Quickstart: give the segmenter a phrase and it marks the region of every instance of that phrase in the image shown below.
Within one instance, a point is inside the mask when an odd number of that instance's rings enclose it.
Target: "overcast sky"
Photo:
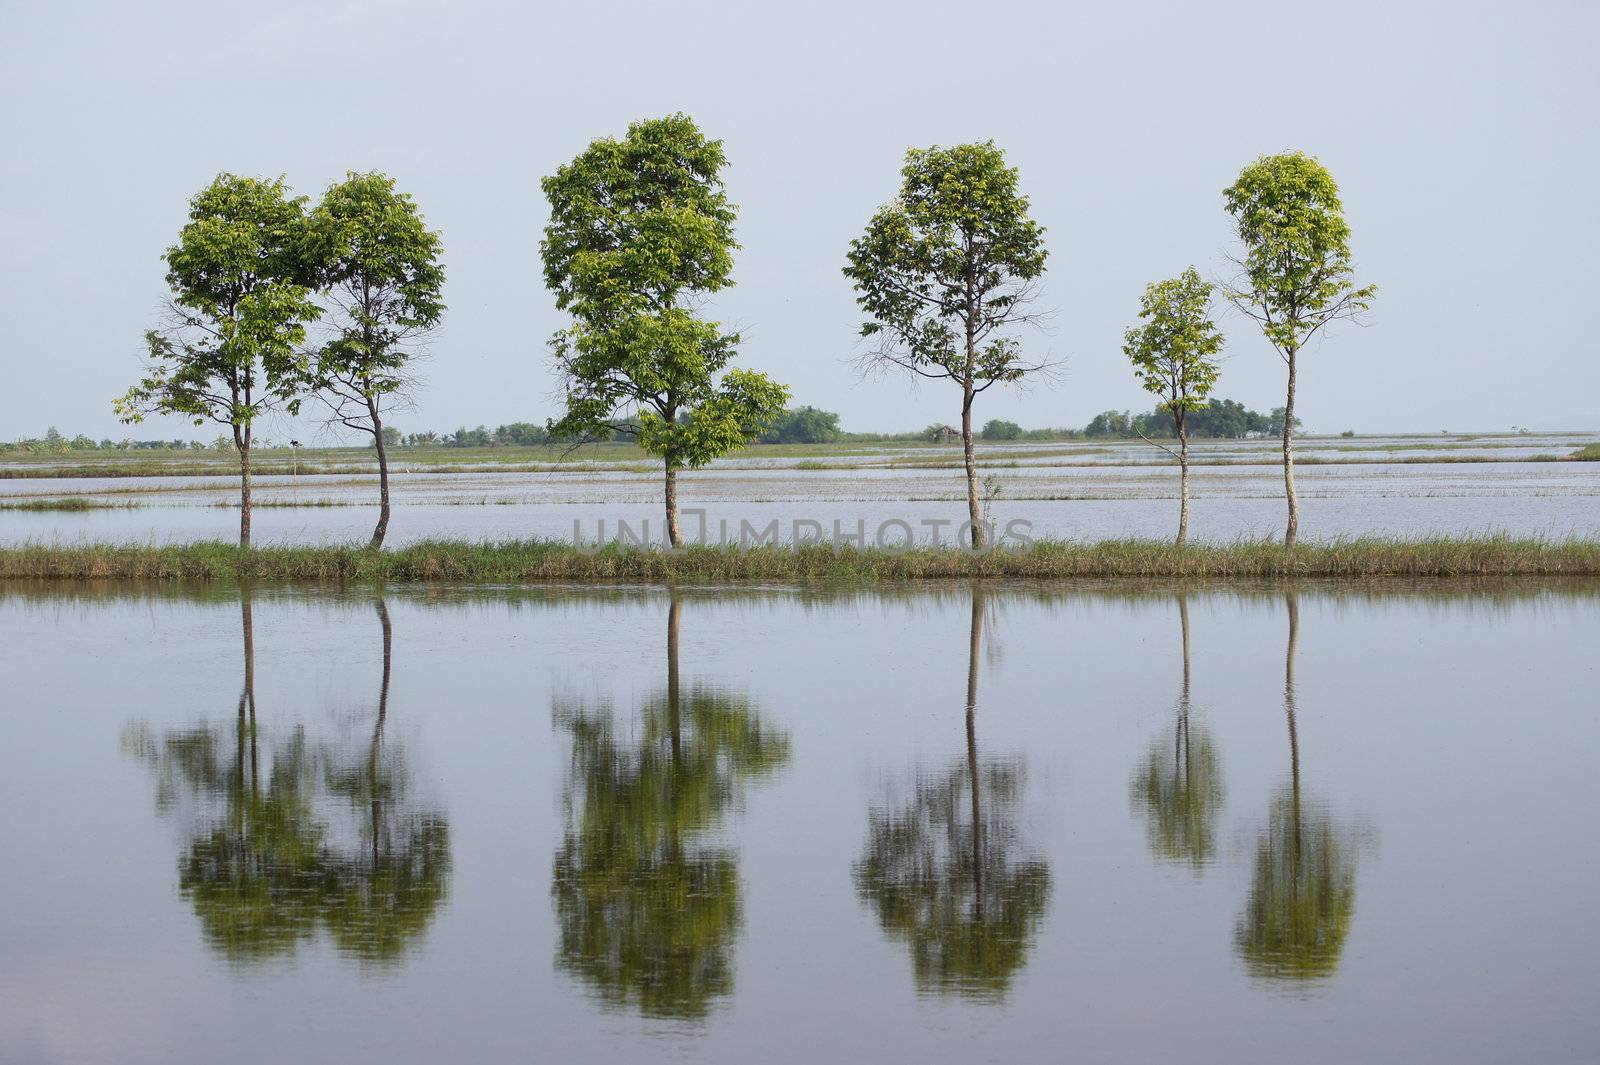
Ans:
[[[905,429],[958,418],[959,394],[947,382],[859,381],[851,366],[860,318],[841,268],[848,242],[895,189],[904,148],[993,138],[1018,168],[1051,252],[1043,299],[1054,320],[1024,343],[1066,364],[1057,386],[985,393],[978,414],[1036,425],[1080,425],[1100,409],[1149,407],[1119,349],[1144,285],[1190,265],[1221,277],[1231,243],[1220,191],[1256,155],[1300,147],[1329,165],[1344,193],[1359,280],[1382,286],[1367,326],[1339,328],[1306,354],[1298,397],[1311,430],[1457,430],[1600,423],[1599,230],[1600,4],[1574,3],[977,3],[529,3],[162,0],[156,3],[3,0],[0,46],[0,282],[7,328],[0,439],[61,430],[111,436],[201,435],[178,420],[119,427],[110,404],[138,375],[142,330],[156,321],[164,291],[162,253],[184,221],[187,198],[220,171],[285,177],[312,197],[348,170],[383,169],[415,196],[447,245],[447,316],[433,346],[416,412],[395,419],[403,430],[546,419],[557,405],[544,342],[562,322],[542,284],[537,247],[547,211],[537,181],[597,136],[623,133],[630,120],[684,110],[727,146],[729,193],[741,207],[735,287],[714,309],[745,332],[741,361],[791,384],[796,401],[840,412],[848,429]],[[1283,366],[1243,318],[1222,314],[1229,354],[1217,392],[1262,409],[1281,404]]]

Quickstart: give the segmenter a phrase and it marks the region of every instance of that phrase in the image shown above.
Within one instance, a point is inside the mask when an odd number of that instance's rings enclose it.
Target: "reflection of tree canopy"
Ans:
[[[976,772],[981,794],[979,831],[974,832],[973,774],[966,763],[957,763],[941,775],[918,775],[907,803],[872,810],[865,853],[853,870],[859,896],[873,907],[885,932],[909,945],[918,989],[999,997],[1026,960],[1050,894],[1051,876],[1046,861],[1020,855],[1015,820],[1022,776],[1016,764],[986,758]]]
[[[1159,860],[1189,864],[1197,873],[1213,858],[1216,847],[1216,824],[1223,802],[1224,792],[1220,758],[1208,731],[1192,725],[1190,698],[1190,629],[1186,595],[1178,594],[1182,644],[1182,679],[1172,740],[1158,737],[1132,777],[1129,793],[1133,806],[1145,816],[1148,845]]]
[[[128,730],[127,746],[158,773],[158,806],[171,811],[185,793],[200,803],[198,826],[179,864],[179,889],[197,910],[206,942],[235,961],[248,962],[292,954],[297,945],[323,929],[342,951],[368,964],[399,960],[429,923],[446,895],[450,865],[448,824],[440,813],[415,809],[409,801],[403,753],[383,740],[389,666],[389,624],[383,607],[385,665],[376,728],[355,756],[331,744],[312,746],[301,729],[262,750],[255,724],[252,645],[248,603],[245,607],[246,682],[232,739],[210,725],[169,733],[158,741],[139,726]],[[337,798],[356,814],[358,845],[343,845],[326,815]]]
[[[966,699],[966,758],[941,774],[917,774],[907,802],[876,807],[870,812],[866,850],[853,869],[858,895],[876,910],[883,931],[909,945],[918,989],[999,998],[1025,962],[1050,895],[1051,877],[1046,861],[1023,854],[1016,821],[1023,779],[1019,762],[979,758],[976,727],[980,654],[985,603],[982,585],[975,585],[972,592]]]
[[[1133,776],[1130,790],[1133,804],[1145,815],[1147,841],[1153,853],[1162,860],[1190,865],[1197,873],[1213,858],[1216,847],[1216,824],[1224,796],[1219,756],[1209,734],[1203,729],[1194,729],[1185,715],[1178,720],[1174,741],[1157,739]]]
[[[1235,946],[1251,975],[1263,978],[1307,981],[1331,976],[1336,970],[1354,913],[1358,841],[1351,832],[1336,823],[1322,804],[1305,801],[1302,796],[1299,742],[1296,717],[1295,661],[1298,641],[1298,603],[1293,591],[1287,595],[1289,630],[1285,663],[1285,709],[1290,751],[1291,783],[1274,799],[1265,828],[1258,836],[1252,889],[1244,912],[1235,926]]]
[[[788,735],[768,725],[742,696],[698,684],[681,693],[676,678],[676,607],[674,603],[668,688],[641,706],[637,735],[618,736],[611,707],[555,706],[555,720],[573,739],[572,769],[568,785],[569,829],[553,863],[552,887],[560,928],[559,965],[582,980],[611,1008],[635,1007],[649,1017],[704,1017],[715,999],[732,992],[732,949],[741,918],[740,886],[734,852],[701,838],[714,828],[748,783],[771,774],[789,759]]]
[[[1252,975],[1265,978],[1307,980],[1331,976],[1336,969],[1354,912],[1357,843],[1317,804],[1302,804],[1292,789],[1285,789],[1274,801],[1268,823],[1257,844],[1253,883],[1249,900],[1235,930],[1235,946]]]

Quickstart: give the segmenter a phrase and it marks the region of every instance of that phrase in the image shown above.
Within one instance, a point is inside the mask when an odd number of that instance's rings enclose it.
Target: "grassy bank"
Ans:
[[[1293,553],[1274,543],[1256,542],[1176,548],[1167,543],[1131,540],[1084,543],[1041,542],[1027,549],[1001,549],[979,555],[950,547],[899,552],[810,546],[796,550],[696,547],[677,553],[629,547],[586,551],[561,542],[513,541],[498,543],[428,542],[377,552],[358,547],[265,547],[247,551],[221,541],[170,546],[40,545],[0,548],[0,580],[283,581],[339,584],[359,581],[512,583],[531,582],[866,582],[972,578],[1070,579],[1349,579],[1509,576],[1600,576],[1600,541],[1481,537],[1399,540],[1367,539],[1303,544]]]
[[[20,501],[0,501],[0,511],[47,512],[76,512],[105,509],[130,509],[138,507],[138,502],[111,502],[79,497],[67,498],[53,498],[31,499]]]

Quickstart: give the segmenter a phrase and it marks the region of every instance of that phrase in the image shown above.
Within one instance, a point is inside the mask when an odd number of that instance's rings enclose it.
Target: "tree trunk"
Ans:
[[[233,429],[235,444],[240,457],[241,489],[240,546],[247,548],[251,545],[252,492],[251,451],[252,447],[250,426],[245,426],[243,432],[237,424]]]
[[[983,868],[981,796],[975,720],[978,686],[978,669],[980,656],[984,599],[979,587],[973,586],[969,643],[969,661],[966,710],[967,754],[971,802],[974,891],[974,917],[981,919],[983,914]]]
[[[1291,549],[1296,545],[1299,520],[1299,509],[1294,476],[1293,453],[1293,434],[1296,380],[1296,350],[1291,348],[1287,351],[1288,374],[1287,394],[1283,430],[1283,453],[1284,477],[1288,514],[1284,545]]]
[[[390,501],[389,478],[386,450],[380,413],[375,399],[369,395],[367,402],[369,413],[375,436],[375,443],[379,467],[380,485],[380,515],[370,542],[372,549],[380,548],[383,544],[390,518]]]
[[[961,431],[963,445],[971,535],[971,546],[975,549],[981,549],[986,545],[987,539],[979,498],[972,423],[972,406],[974,395],[970,379],[964,383]]]
[[[666,529],[669,545],[675,548],[681,546],[681,532],[679,526],[676,471],[672,466],[666,466],[664,478],[665,510]]]
[[[1176,541],[1180,548],[1186,544],[1189,520],[1189,453],[1186,421],[1180,413],[1177,420],[1177,429],[1179,441],[1180,473],[1180,517]]]

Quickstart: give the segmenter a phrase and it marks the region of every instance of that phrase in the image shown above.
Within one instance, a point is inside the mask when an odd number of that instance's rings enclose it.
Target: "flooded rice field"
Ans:
[[[264,590],[0,587],[8,743],[1,746],[0,1059],[43,1062],[512,1061],[1024,1061],[1050,1045],[1087,1060],[1591,1062],[1600,1048],[1600,927],[1592,908],[1600,851],[1588,789],[1600,751],[1600,583],[1434,584],[1284,589],[962,584],[885,592],[416,588],[331,595]]]
[[[1326,440],[1305,446],[1297,472],[1305,534],[1314,538],[1499,532],[1541,536],[1600,535],[1600,463],[1512,460],[1526,450],[1584,443],[1584,437],[1496,442],[1497,461],[1448,461],[1459,453],[1433,441],[1358,441],[1363,455],[1390,460],[1347,462],[1335,454],[1355,446]],[[775,521],[780,539],[792,539],[798,522],[849,535],[901,520],[923,541],[956,534],[929,524],[964,518],[965,486],[957,452],[947,448],[878,449],[811,460],[742,457],[679,476],[686,536],[735,540],[742,522],[762,531]],[[620,525],[660,537],[660,474],[636,461],[562,468],[488,470],[409,462],[403,450],[395,454],[391,544],[427,539],[614,538]],[[1032,538],[1094,539],[1169,536],[1176,520],[1177,470],[1147,444],[986,446],[983,455],[991,519],[999,526],[1021,521]],[[232,537],[237,531],[237,483],[215,459],[218,476],[0,478],[0,543],[106,541],[169,542]],[[1192,536],[1223,542],[1274,535],[1282,523],[1282,475],[1269,442],[1233,441],[1197,445]],[[357,472],[257,478],[255,532],[258,543],[330,543],[366,538],[376,517],[376,477]],[[61,499],[85,500],[91,510],[26,510],[19,507]]]

